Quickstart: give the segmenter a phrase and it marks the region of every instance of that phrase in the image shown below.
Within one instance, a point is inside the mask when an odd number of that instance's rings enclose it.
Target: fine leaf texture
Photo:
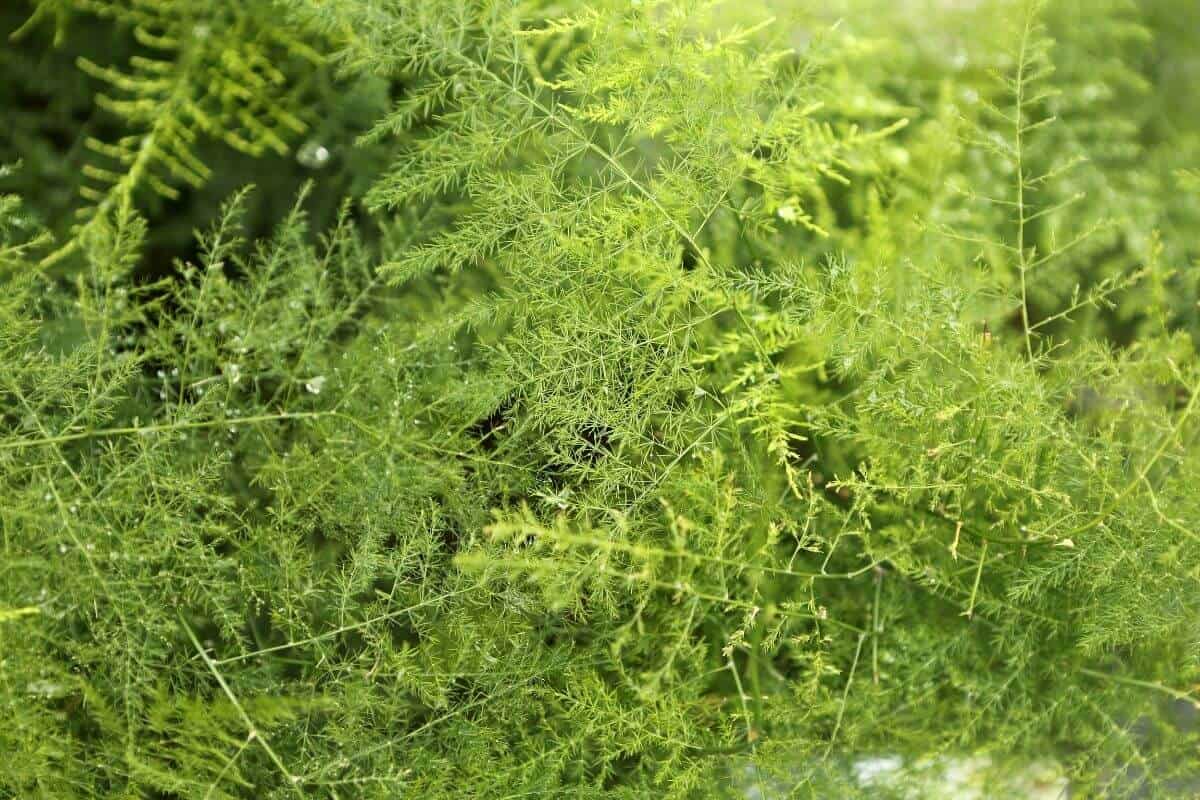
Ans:
[[[4,9],[0,198],[0,798],[490,798],[1195,797],[1200,782],[1200,107],[1184,96],[1200,77],[1198,13],[1184,0],[840,0],[833,2],[385,0],[29,0]]]

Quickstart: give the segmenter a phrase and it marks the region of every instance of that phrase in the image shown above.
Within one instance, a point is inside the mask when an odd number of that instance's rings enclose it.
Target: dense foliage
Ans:
[[[1200,783],[1200,103],[1200,8],[1191,0],[837,0],[508,0],[22,0],[0,9],[0,192],[0,798],[904,797],[969,796],[1188,797]],[[967,763],[980,783],[946,790]]]

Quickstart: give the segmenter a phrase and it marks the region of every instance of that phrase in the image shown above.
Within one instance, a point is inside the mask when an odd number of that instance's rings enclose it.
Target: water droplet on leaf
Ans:
[[[303,166],[310,169],[320,169],[326,166],[332,156],[329,149],[317,141],[310,140],[303,145],[297,152],[297,161]]]

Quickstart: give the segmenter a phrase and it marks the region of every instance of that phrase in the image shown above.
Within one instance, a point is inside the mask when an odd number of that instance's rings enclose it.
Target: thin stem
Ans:
[[[1015,80],[1014,139],[1016,178],[1017,247],[1021,300],[1021,316],[1026,353],[1029,360],[1033,360],[1029,315],[1027,285],[1028,257],[1025,247],[1026,232],[1025,179],[1023,158],[1024,136],[1022,117],[1025,101],[1025,87],[1026,57],[1035,7],[1031,2],[1027,7],[1025,23],[1023,27],[1017,64],[1017,72]]]
[[[836,741],[843,719],[846,708],[849,693],[867,634],[865,632],[859,635],[855,652],[850,671],[842,695],[839,709],[834,728],[822,759],[828,759]]]
[[[260,744],[268,756],[285,778],[288,785],[298,796],[304,797],[298,785],[299,777],[292,774],[286,767],[279,756],[260,732],[235,695],[211,658],[204,649],[194,632],[181,614],[180,623],[199,654],[216,679],[222,690],[242,719],[247,728],[249,740],[255,740]]]
[[[984,564],[987,556],[988,542],[984,540],[968,604],[968,607],[962,615],[972,618],[974,614],[974,610]]]
[[[1200,700],[1192,694],[1158,683],[1106,673],[1086,668],[1080,668],[1079,673],[1111,682],[1149,690],[1164,694],[1176,700],[1188,703],[1200,711]]]
[[[278,414],[189,422],[136,426],[89,430],[34,439],[19,439],[0,443],[0,450],[22,449],[31,447],[50,446],[83,439],[116,437],[126,435],[146,435],[155,433],[226,426],[239,426],[264,422],[298,419],[310,419],[333,415],[333,412],[288,412]]]

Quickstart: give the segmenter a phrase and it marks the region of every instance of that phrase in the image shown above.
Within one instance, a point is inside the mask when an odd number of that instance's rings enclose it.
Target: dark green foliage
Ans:
[[[789,3],[292,0],[42,0],[0,12],[7,30],[0,173],[0,797],[977,797],[1191,797],[1200,785],[1200,495],[1199,108],[1174,96],[1200,77],[1192,4],[1167,0]]]

